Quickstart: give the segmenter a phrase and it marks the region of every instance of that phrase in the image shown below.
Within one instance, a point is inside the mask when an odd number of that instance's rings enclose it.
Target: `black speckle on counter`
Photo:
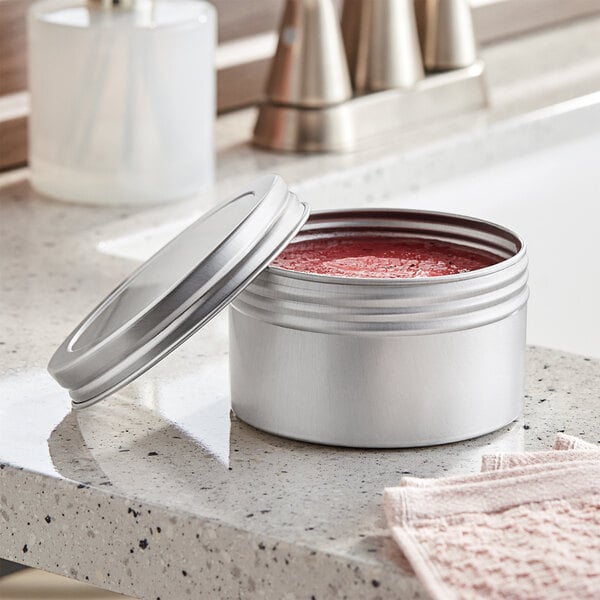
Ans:
[[[47,524],[51,523],[52,519],[50,515],[46,515],[45,520]]]
[[[76,487],[79,489],[87,488],[88,486],[84,484],[80,484]]]
[[[26,543],[23,547],[22,551],[23,553],[27,553],[28,551],[28,546]]]
[[[128,509],[128,514],[132,514],[134,518],[137,518],[140,513],[136,511],[130,507]]]
[[[154,451],[150,451],[152,452],[148,452],[148,456],[158,456],[158,452]]]
[[[162,527],[158,526],[157,525],[156,530],[158,533],[161,533],[161,528]]]
[[[147,539],[144,539],[139,541],[139,546],[141,549],[145,549],[148,547],[148,543]]]
[[[371,582],[373,586],[374,587],[376,588],[380,586],[380,582],[377,580],[373,579]]]
[[[261,543],[258,544],[258,547],[259,549],[264,551],[266,548],[265,544],[261,542]]]
[[[526,424],[524,424],[523,427],[524,430],[528,430],[530,429],[530,425]]]
[[[181,571],[183,576],[186,577],[187,577],[187,571],[185,570],[183,570]]]

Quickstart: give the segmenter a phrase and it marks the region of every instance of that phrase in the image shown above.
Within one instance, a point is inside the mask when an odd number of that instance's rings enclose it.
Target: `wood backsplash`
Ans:
[[[27,87],[26,62],[26,13],[33,0],[0,0],[0,171],[26,164],[27,155],[26,138],[26,118],[2,114],[2,97],[25,91]],[[220,44],[277,29],[284,0],[212,0],[218,11],[218,35]],[[261,96],[268,69],[268,60],[262,60],[238,66],[230,66],[219,71],[217,78],[217,102],[219,113],[255,103]]]
[[[3,113],[3,98],[26,91],[26,13],[33,0],[0,0],[0,171],[25,164],[27,155],[26,138],[26,117],[9,112]],[[541,27],[556,25],[566,20],[600,12],[600,0],[477,0],[471,0],[478,43],[484,44]],[[220,44],[275,30],[277,26],[285,0],[211,0],[218,10],[219,36]],[[269,59],[263,59],[239,65],[231,64],[217,72],[217,98],[218,110],[222,112],[253,104],[261,97],[269,65]]]

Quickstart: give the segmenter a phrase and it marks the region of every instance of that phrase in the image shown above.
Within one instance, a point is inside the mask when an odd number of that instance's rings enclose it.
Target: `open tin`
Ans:
[[[226,306],[230,305],[230,362],[232,407],[239,417],[255,427],[284,436],[319,443],[361,447],[411,447],[463,440],[496,430],[519,416],[523,393],[527,290],[527,261],[525,245],[517,235],[492,223],[448,214],[401,210],[327,211],[308,216],[308,210],[289,190],[281,178],[271,175],[201,218],[143,265],[92,312],[57,350],[49,365],[50,373],[71,392],[74,408],[86,407],[114,392],[152,366]],[[268,266],[300,230],[297,238],[339,235],[381,234],[440,240],[490,252],[499,257],[498,263],[481,269],[447,276],[411,279],[363,279],[309,274]]]

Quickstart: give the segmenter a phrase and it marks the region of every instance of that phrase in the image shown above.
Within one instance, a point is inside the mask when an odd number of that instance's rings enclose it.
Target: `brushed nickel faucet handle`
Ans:
[[[470,5],[468,0],[423,0],[425,4],[423,54],[426,70],[434,71],[458,69],[470,66],[477,61],[477,49]]]
[[[342,33],[353,85],[355,90],[360,93],[397,88],[405,89],[412,88],[424,75],[414,8],[414,0],[345,0],[342,15]]]
[[[430,0],[345,0],[341,28],[337,17],[334,0],[287,0],[281,26],[279,43],[273,62],[265,100],[260,104],[253,134],[253,145],[270,150],[300,152],[346,152],[382,143],[391,130],[399,131],[431,119],[476,110],[486,105],[482,63],[476,60],[472,67],[430,78],[426,85],[417,85],[423,77],[422,51],[418,45],[425,37],[418,34],[414,2],[426,2]],[[466,21],[471,22],[467,3],[448,11],[442,5],[453,4],[456,0],[440,0],[429,5],[429,39],[435,60],[430,63],[430,68],[445,69],[464,66],[458,59],[468,62],[475,58],[472,27],[468,28],[466,45],[455,42],[450,49],[461,50],[450,55],[450,61],[442,51],[448,39],[453,40],[454,28],[445,33],[438,25],[445,19],[462,30]],[[353,96],[350,73],[358,95]],[[470,40],[472,52],[467,52]]]
[[[277,104],[310,108],[319,108],[343,102],[353,97],[337,14],[332,0],[287,0],[280,30],[279,42],[273,61],[267,87],[267,101]]]

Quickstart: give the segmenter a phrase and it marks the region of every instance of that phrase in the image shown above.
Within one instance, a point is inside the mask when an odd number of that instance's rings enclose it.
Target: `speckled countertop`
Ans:
[[[416,450],[364,451],[330,448],[289,441],[261,433],[237,420],[229,411],[226,320],[220,316],[152,370],[107,401],[80,413],[71,413],[68,395],[44,371],[51,353],[78,321],[136,265],[138,237],[158,226],[195,216],[254,172],[276,170],[292,182],[313,207],[393,203],[394,193],[460,172],[477,162],[497,160],[524,146],[529,149],[581,134],[600,113],[597,95],[547,114],[531,93],[521,107],[543,110],[537,116],[501,121],[501,114],[513,114],[523,83],[493,88],[505,102],[468,123],[474,132],[466,137],[464,118],[419,133],[405,135],[394,149],[374,149],[358,155],[302,158],[256,152],[243,144],[253,117],[250,111],[219,120],[219,182],[213,194],[181,204],[138,212],[62,205],[40,199],[23,179],[0,189],[0,556],[142,598],[418,598],[426,595],[387,535],[381,503],[383,487],[396,484],[403,475],[434,476],[478,471],[482,452],[549,449],[557,430],[600,442],[600,362],[542,348],[529,348],[524,417],[496,433],[464,443]],[[489,76],[499,81],[524,55],[511,48],[499,57]],[[581,35],[600,23],[574,24]],[[580,85],[578,93],[589,93],[590,76]],[[485,123],[475,132],[478,119]],[[4,180],[27,177],[25,173]]]
[[[43,201],[23,182],[0,191],[0,287],[2,310],[0,320],[0,556],[143,598],[219,597],[224,598],[362,598],[421,597],[424,593],[387,536],[381,504],[381,491],[407,474],[426,476],[477,471],[482,452],[548,449],[557,430],[595,441],[600,440],[600,366],[597,361],[543,349],[529,349],[525,417],[498,432],[469,442],[413,451],[361,451],[336,449],[288,441],[256,431],[229,414],[226,321],[218,318],[147,374],[108,400],[83,412],[71,413],[67,394],[45,373],[45,365],[54,348],[87,310],[133,267],[133,262],[97,251],[97,239],[126,213],[69,206]]]

